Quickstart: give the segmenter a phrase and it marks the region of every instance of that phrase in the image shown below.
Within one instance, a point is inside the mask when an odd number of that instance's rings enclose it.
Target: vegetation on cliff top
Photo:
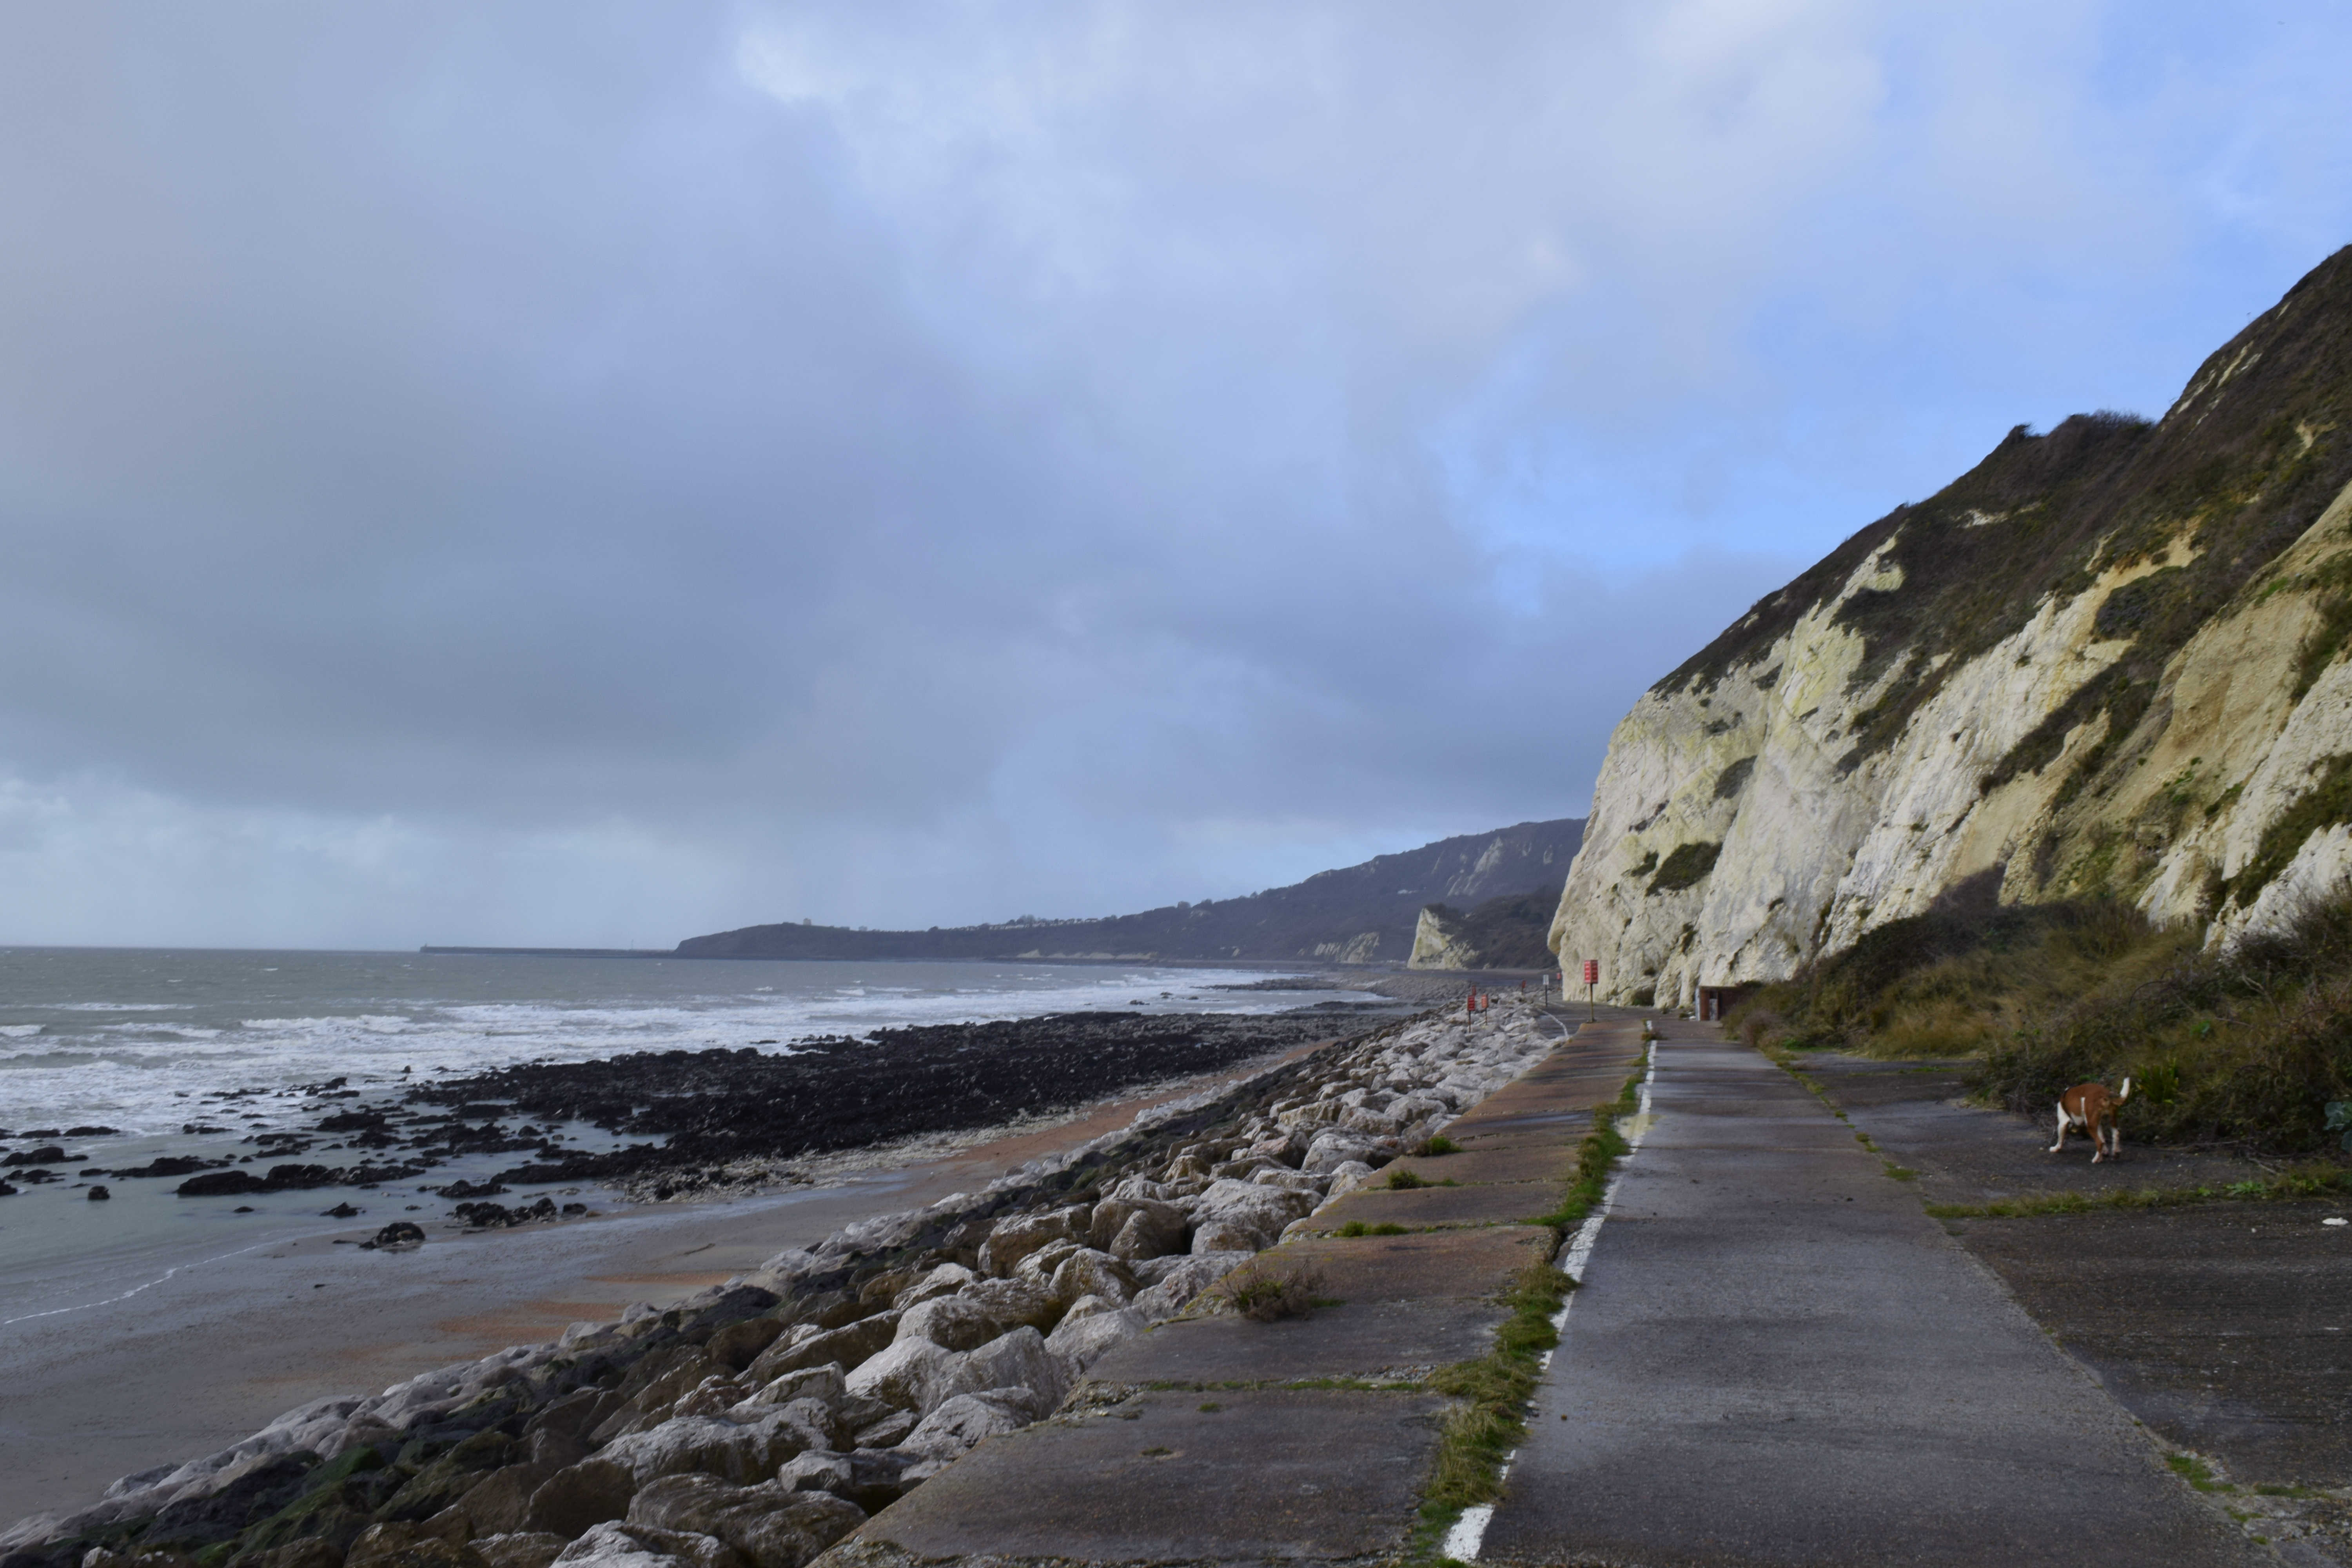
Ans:
[[[2016,907],[1955,898],[1927,913],[1876,929],[1853,947],[1760,992],[1732,1015],[1731,1026],[1752,1043],[1796,1049],[1838,1047],[1882,1057],[1974,1055],[1971,1090],[2011,1110],[2042,1115],[2067,1086],[2133,1077],[2133,1135],[2158,1142],[2232,1142],[2272,1153],[2300,1154],[2336,1150],[2347,1118],[2329,1110],[2352,1100],[2352,889],[2307,906],[2289,928],[2220,953],[2203,950],[2194,931],[2156,927],[2123,902],[2101,900]]]
[[[2139,638],[2138,656],[2171,649],[2300,533],[2352,474],[2352,247],[2317,266],[2282,300],[2208,358],[2161,424],[2115,412],[2074,416],[2042,436],[2018,426],[1973,469],[1922,503],[1907,503],[1865,527],[1658,683],[1661,692],[1710,686],[1732,667],[1752,660],[1837,591],[1872,553],[1894,541],[1888,562],[1904,572],[1900,588],[1857,593],[1838,614],[1867,641],[1863,681],[1875,680],[1904,653],[1922,654],[1921,685],[1938,678],[1924,667],[1935,654],[1980,651],[2021,626],[2045,595],[2071,596],[2090,585],[2095,568],[2159,557],[2177,536],[2192,535],[2199,559],[2176,572],[2154,576],[2102,620],[2101,634]]]
[[[1895,508],[1752,610],[1653,689],[1703,693],[1738,667],[1762,668],[1798,621],[1832,603],[1867,563],[1881,575],[1838,604],[1836,623],[1862,637],[1864,655],[1847,690],[1863,706],[1846,720],[1845,772],[1893,746],[1937,691],[2050,605],[2068,603],[2121,567],[2144,571],[2101,603],[2095,627],[2101,641],[2126,645],[1981,776],[1986,791],[2053,766],[2080,734],[2051,799],[2069,819],[2054,824],[2030,858],[2042,896],[2123,888],[2096,853],[2097,802],[2138,762],[2169,717],[2158,691],[2169,661],[2226,606],[2246,593],[2297,592],[2313,599],[2317,626],[2299,651],[2297,697],[2352,644],[2352,552],[2329,559],[2287,581],[2273,575],[2277,562],[2352,479],[2352,248],[2335,254],[2206,361],[2160,423],[2110,412],[2073,416],[2041,436],[2017,426],[1971,470],[1925,501]],[[2253,887],[2212,889],[2243,908]]]

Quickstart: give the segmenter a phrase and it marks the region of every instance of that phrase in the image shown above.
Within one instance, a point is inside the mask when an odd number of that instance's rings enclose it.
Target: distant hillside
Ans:
[[[1034,921],[912,931],[864,931],[804,924],[763,925],[687,939],[675,950],[681,957],[820,959],[930,958],[1113,958],[1308,960],[1345,963],[1404,962],[1411,953],[1420,909],[1444,899],[1475,904],[1503,896],[1539,892],[1555,900],[1582,837],[1582,819],[1563,819],[1444,839],[1412,850],[1318,874],[1298,884],[1221,901],[1207,900],[1098,920]]]

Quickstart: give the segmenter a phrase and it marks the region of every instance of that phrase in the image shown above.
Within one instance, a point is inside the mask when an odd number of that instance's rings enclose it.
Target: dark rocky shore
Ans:
[[[657,1199],[705,1192],[740,1180],[742,1162],[781,1162],[934,1134],[972,1131],[1079,1107],[1139,1085],[1209,1072],[1363,1028],[1384,1008],[1373,1004],[1327,1003],[1281,1015],[1077,1013],[1027,1019],[886,1029],[867,1038],[827,1037],[794,1041],[785,1053],[756,1049],[646,1052],[580,1062],[537,1062],[425,1082],[377,1098],[336,1079],[300,1090],[317,1117],[306,1130],[255,1134],[255,1152],[237,1158],[164,1157],[138,1167],[75,1173],[107,1179],[179,1178],[179,1195],[208,1197],[412,1182],[458,1158],[516,1157],[487,1180],[449,1182],[439,1190],[469,1226],[498,1226],[581,1208],[488,1203],[516,1185],[625,1184],[635,1194]],[[618,1142],[581,1148],[565,1126],[593,1128]],[[87,1158],[61,1148],[35,1151],[66,1165]],[[36,1182],[55,1176],[37,1166],[11,1175]],[[209,1096],[229,1108],[256,1090]],[[315,1153],[342,1153],[342,1162],[304,1159]]]
[[[451,1116],[492,1110],[539,1121],[585,1122],[620,1137],[660,1139],[596,1154],[541,1145],[537,1159],[499,1173],[503,1183],[604,1182],[676,1173],[683,1179],[744,1157],[788,1158],[858,1148],[921,1133],[966,1131],[1078,1106],[1140,1083],[1214,1070],[1362,1026],[1356,1006],[1328,1005],[1276,1016],[1072,1014],[1024,1020],[886,1030],[862,1041],[844,1038],[802,1042],[786,1057],[751,1050],[647,1053],[582,1064],[526,1064],[410,1091],[411,1102],[447,1107]]]

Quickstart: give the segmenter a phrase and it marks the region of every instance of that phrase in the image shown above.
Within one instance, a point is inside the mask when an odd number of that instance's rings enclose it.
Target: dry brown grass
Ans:
[[[2237,1142],[2285,1154],[2333,1151],[2338,1141],[2326,1125],[2326,1106],[2352,1099],[2352,892],[2313,903],[2284,932],[2248,942],[2228,955],[2205,951],[2197,931],[2155,927],[2126,906],[2111,901],[1937,911],[1881,928],[1847,951],[1758,994],[1730,1022],[1749,1044],[1790,1050],[1836,1047],[1877,1057],[1975,1057],[1972,1089],[2010,1109],[2039,1113],[2074,1082],[2137,1080],[2127,1115],[2136,1137],[2165,1142]]]
[[[1221,1306],[1254,1321],[1269,1322],[1289,1318],[1310,1316],[1324,1285],[1320,1272],[1311,1268],[1281,1267],[1253,1261],[1231,1272],[1213,1290]]]

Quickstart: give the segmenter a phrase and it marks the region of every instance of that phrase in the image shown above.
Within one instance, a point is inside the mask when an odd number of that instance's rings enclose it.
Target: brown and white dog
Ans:
[[[2070,1088],[2062,1095],[2057,1110],[2057,1140],[2047,1152],[2054,1153],[2062,1150],[2069,1131],[2085,1131],[2091,1135],[2095,1151],[2093,1163],[2119,1154],[2120,1139],[2116,1113],[2131,1094],[2131,1079],[2124,1079],[2119,1091],[2111,1093],[2104,1085],[2091,1081]]]

